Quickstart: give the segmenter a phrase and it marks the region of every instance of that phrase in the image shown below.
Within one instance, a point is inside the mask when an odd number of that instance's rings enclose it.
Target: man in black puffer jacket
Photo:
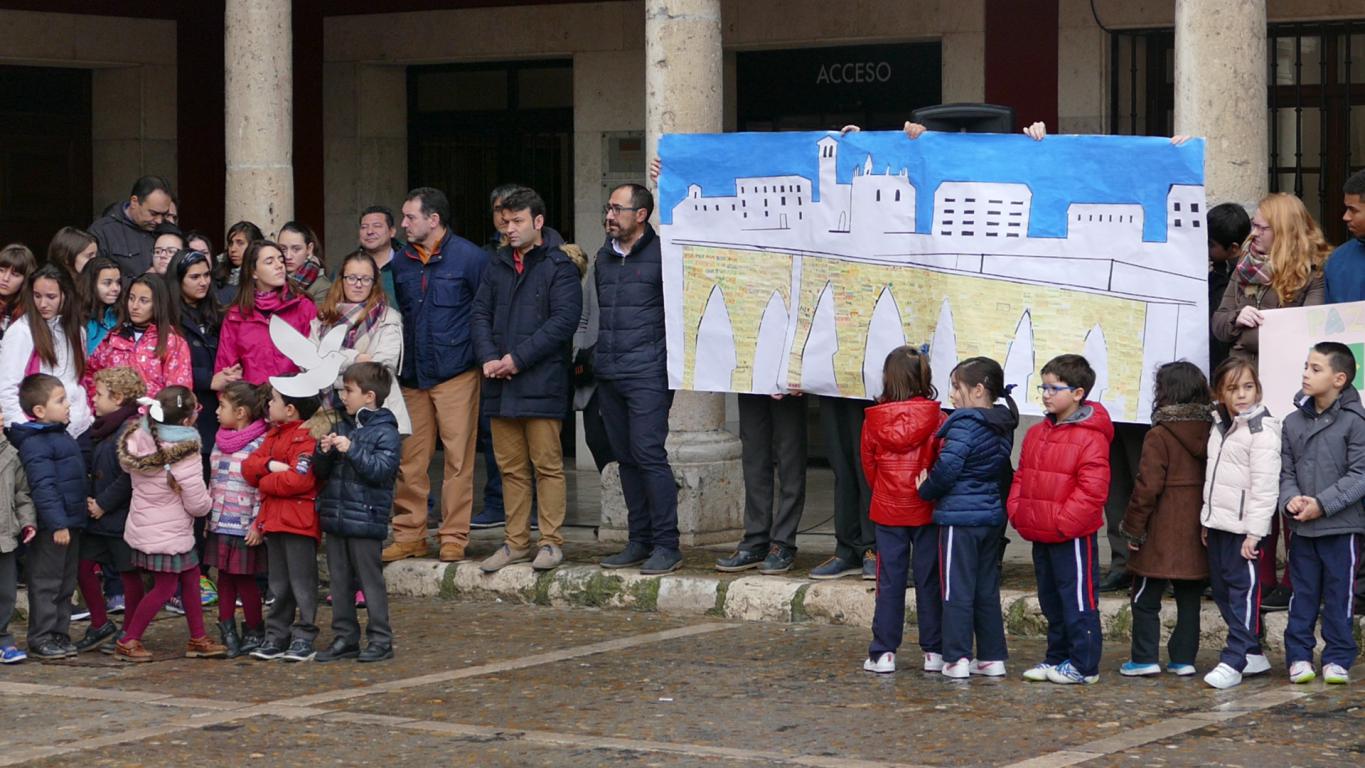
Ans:
[[[322,530],[326,535],[326,550],[333,598],[332,644],[314,657],[318,663],[357,657],[360,662],[372,662],[393,658],[392,643],[380,549],[388,533],[389,516],[400,460],[401,442],[396,419],[390,411],[379,406],[391,391],[391,378],[386,368],[376,362],[354,363],[344,371],[341,399],[347,413],[318,444],[312,468],[323,485],[316,502]],[[349,590],[358,579],[368,611],[367,646],[362,653],[359,647],[359,624]]]

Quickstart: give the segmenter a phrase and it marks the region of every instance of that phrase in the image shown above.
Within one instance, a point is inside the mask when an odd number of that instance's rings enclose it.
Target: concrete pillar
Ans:
[[[289,0],[227,0],[225,10],[225,127],[226,190],[225,211],[228,224],[238,220],[253,221],[270,237],[294,215],[294,189],[292,155],[292,40],[291,7]]]
[[[1256,203],[1268,189],[1268,128],[1264,110],[1267,91],[1266,0],[1177,0],[1175,7],[1175,133],[1206,137],[1206,195],[1210,202]]]
[[[723,59],[720,0],[645,0],[646,141],[648,157],[656,157],[659,137],[666,133],[717,133],[723,130]],[[679,488],[678,517],[683,544],[734,543],[742,533],[743,489],[739,439],[725,430],[725,395],[678,391],[670,413],[669,456]],[[624,505],[620,502],[614,466],[604,477],[602,539],[619,540],[625,539]]]

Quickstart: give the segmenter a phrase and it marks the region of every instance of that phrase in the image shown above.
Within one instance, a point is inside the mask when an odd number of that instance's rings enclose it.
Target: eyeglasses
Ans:
[[[370,276],[354,275],[344,275],[343,280],[348,284],[356,286],[367,286],[374,283],[374,278]]]
[[[611,214],[619,216],[626,211],[632,211],[640,210],[641,207],[622,206],[614,204],[608,204],[603,206],[602,211],[603,215]]]
[[[1036,388],[1039,392],[1045,395],[1054,395],[1059,393],[1076,389],[1075,387],[1062,385],[1038,385]]]
[[[175,247],[154,247],[153,252],[154,256],[173,256],[179,249]]]

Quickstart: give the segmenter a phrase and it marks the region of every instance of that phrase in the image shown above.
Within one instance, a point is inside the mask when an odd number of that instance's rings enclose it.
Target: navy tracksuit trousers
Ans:
[[[1000,601],[1000,558],[1004,540],[1004,526],[939,526],[939,562],[942,591],[942,653],[946,663],[953,663],[964,658],[985,661],[1003,661],[1008,657]],[[975,638],[976,654],[972,653]]]
[[[1240,551],[1245,535],[1215,529],[1207,529],[1207,553],[1213,597],[1228,628],[1227,641],[1220,655],[1220,661],[1240,672],[1246,668],[1246,655],[1263,653],[1259,638],[1262,631],[1260,612],[1262,585],[1259,561],[1243,559]]]
[[[1048,622],[1046,663],[1055,666],[1068,659],[1077,671],[1086,676],[1098,675],[1102,649],[1102,635],[1096,595],[1099,570],[1097,558],[1097,534],[1058,543],[1033,543],[1033,555],[1040,607]]]
[[[1354,663],[1359,650],[1353,634],[1353,582],[1361,557],[1363,535],[1345,533],[1325,536],[1295,535],[1289,551],[1289,567],[1294,588],[1285,635],[1286,663],[1292,664],[1297,661],[1312,661],[1315,644],[1315,628],[1320,614],[1322,621],[1321,633],[1325,644],[1321,659],[1322,664],[1337,664],[1349,670]]]
[[[878,524],[876,528],[877,564],[877,584],[872,640],[868,656],[875,659],[883,653],[897,651],[903,639],[905,600],[908,579],[912,576],[915,589],[919,646],[923,652],[942,653],[942,613],[938,553],[938,527],[932,524],[921,526],[887,526]]]

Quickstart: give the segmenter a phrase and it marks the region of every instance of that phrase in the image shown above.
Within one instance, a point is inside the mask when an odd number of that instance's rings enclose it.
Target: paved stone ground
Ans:
[[[0,763],[54,766],[222,765],[701,766],[753,766],[1170,765],[1357,765],[1365,752],[1365,682],[1342,688],[1289,685],[1281,667],[1232,691],[1216,692],[1189,678],[1123,679],[1115,673],[1127,646],[1109,647],[1100,685],[1081,688],[1025,683],[1016,675],[1042,653],[1039,640],[1011,638],[1010,678],[959,682],[916,671],[914,646],[906,646],[900,674],[881,678],[860,671],[868,631],[844,626],[754,623],[625,611],[399,598],[394,604],[398,657],[376,665],[190,660],[176,657],[185,639],[184,620],[170,616],[155,623],[146,640],[158,661],[134,666],[95,654],[56,664],[24,663],[0,671]],[[1201,671],[1216,662],[1213,651],[1200,655]]]

